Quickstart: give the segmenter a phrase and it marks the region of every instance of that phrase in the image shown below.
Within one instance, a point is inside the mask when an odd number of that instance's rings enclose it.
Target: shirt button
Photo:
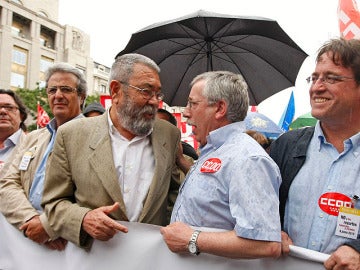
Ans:
[[[328,190],[332,190],[333,188],[330,184],[328,187]]]
[[[312,246],[315,246],[316,244],[316,242],[314,241],[312,241]]]

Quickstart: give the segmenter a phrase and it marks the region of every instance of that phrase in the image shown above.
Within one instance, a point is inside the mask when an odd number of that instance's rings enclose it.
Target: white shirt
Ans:
[[[137,222],[143,208],[143,203],[147,194],[154,175],[155,161],[152,147],[150,142],[149,135],[151,134],[152,130],[145,136],[136,136],[130,141],[120,134],[113,124],[108,111],[109,131],[113,153],[114,163],[118,178],[119,183],[126,209],[127,216],[130,221]]]

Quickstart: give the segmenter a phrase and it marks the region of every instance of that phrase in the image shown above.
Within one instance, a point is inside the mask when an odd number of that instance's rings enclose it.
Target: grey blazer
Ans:
[[[60,236],[82,247],[89,248],[92,242],[89,236],[82,229],[82,221],[86,213],[92,209],[113,204],[119,201],[120,209],[111,215],[114,219],[127,221],[126,211],[117,177],[114,164],[109,132],[108,116],[105,112],[102,116],[74,120],[61,126],[58,130],[54,148],[47,167],[43,198],[43,207],[53,230]],[[163,120],[157,119],[150,138],[155,158],[155,169],[154,176],[147,195],[142,212],[139,218],[139,222],[160,225],[166,225],[166,209],[170,184],[171,180],[180,181],[172,178],[176,176],[176,166],[175,162],[176,154],[180,140],[180,131],[174,126]]]

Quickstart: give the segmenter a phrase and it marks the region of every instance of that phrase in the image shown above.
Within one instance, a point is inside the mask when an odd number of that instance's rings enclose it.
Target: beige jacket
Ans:
[[[0,179],[0,210],[9,222],[15,226],[18,227],[36,215],[40,214],[34,209],[28,199],[31,185],[37,168],[43,156],[51,137],[51,135],[47,128],[43,128],[38,130],[33,131],[26,135],[22,142],[16,147],[14,155],[10,158],[8,163],[6,163]],[[27,170],[19,170],[19,166],[23,157],[25,152],[31,152],[31,158]],[[45,229],[51,238],[55,237],[48,223],[44,213],[39,216]]]
[[[114,164],[107,117],[107,112],[100,116],[75,120],[61,126],[58,130],[53,152],[48,164],[43,197],[43,205],[53,230],[60,236],[88,249],[93,241],[82,229],[82,221],[86,213],[92,209],[113,204],[119,201],[120,209],[111,215],[114,219],[127,221],[126,211],[117,177]],[[162,225],[166,225],[166,211],[169,189],[171,180],[176,181],[173,177],[176,170],[175,160],[180,138],[180,132],[177,128],[165,121],[158,119],[155,123],[150,139],[152,144],[155,161],[155,169],[154,176],[147,195],[142,212],[138,222]]]

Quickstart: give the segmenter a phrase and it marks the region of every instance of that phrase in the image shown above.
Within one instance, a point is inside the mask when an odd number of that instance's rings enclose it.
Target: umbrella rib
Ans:
[[[252,35],[247,35],[231,42],[225,42],[221,40],[221,36],[218,40],[214,40],[213,45],[220,51],[219,55],[221,53],[228,56],[228,59],[231,59],[229,55],[232,54],[249,53],[256,56],[260,57],[252,51],[248,49],[234,45],[234,43],[238,42],[251,36]],[[288,80],[288,82],[292,84],[292,79],[287,76],[276,67],[270,62],[265,59],[266,58],[261,57],[261,59],[274,69],[278,71],[278,74],[282,76]],[[231,52],[226,52],[226,51],[222,49],[228,46],[233,46],[236,48],[243,50],[242,52],[235,52],[237,51]],[[217,55],[216,51],[215,50],[214,56],[218,57],[218,58],[228,62],[235,63]],[[284,45],[292,48],[292,47],[286,44],[282,43]],[[219,43],[224,44],[223,46],[220,46]]]

